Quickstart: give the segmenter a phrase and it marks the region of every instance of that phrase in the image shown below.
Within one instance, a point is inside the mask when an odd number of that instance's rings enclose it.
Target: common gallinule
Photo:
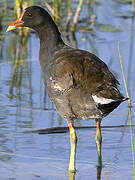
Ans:
[[[62,39],[59,31],[56,25],[46,10],[40,7],[36,6],[32,6],[25,9],[17,20],[10,24],[7,30],[8,31],[15,29],[19,27],[28,27],[34,29],[38,33],[40,40],[40,48],[39,59],[43,75],[44,83],[49,96],[51,100],[55,106],[58,112],[62,117],[66,119],[69,127],[71,148],[70,156],[69,171],[75,172],[75,164],[76,148],[77,138],[76,133],[74,127],[74,119],[95,119],[97,128],[95,140],[97,148],[98,156],[98,167],[102,167],[101,146],[102,142],[102,138],[100,126],[101,121],[103,117],[107,115],[115,109],[123,101],[128,100],[119,92],[118,87],[119,83],[114,76],[109,70],[106,64],[96,56],[93,54],[83,50],[75,49],[65,44]]]

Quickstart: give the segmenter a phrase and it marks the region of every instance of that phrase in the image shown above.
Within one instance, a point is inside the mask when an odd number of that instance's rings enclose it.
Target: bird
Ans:
[[[47,91],[50,98],[60,116],[66,120],[68,124],[70,137],[70,149],[69,172],[76,173],[76,155],[77,137],[74,125],[75,119],[85,120],[94,119],[96,124],[96,132],[95,139],[97,151],[97,167],[102,168],[102,154],[101,150],[102,146],[101,120],[116,108],[123,102],[127,100],[119,91],[119,83],[113,74],[109,69],[105,63],[95,55],[87,51],[79,49],[76,49],[64,43],[59,30],[57,26],[53,20],[50,14],[43,8],[39,6],[29,6],[23,10],[20,16],[12,23],[8,26],[7,31],[11,31],[20,27],[28,27],[35,30],[39,36],[40,42],[39,60],[43,76],[43,80]]]

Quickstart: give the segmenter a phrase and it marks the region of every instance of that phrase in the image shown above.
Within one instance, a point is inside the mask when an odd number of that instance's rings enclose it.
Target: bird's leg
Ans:
[[[75,164],[76,154],[76,150],[77,138],[73,122],[69,121],[68,122],[69,129],[70,135],[70,145],[71,143],[70,157],[69,168],[69,172],[73,172],[74,173],[76,169],[75,168]]]
[[[102,166],[102,156],[101,152],[102,140],[101,128],[100,127],[101,119],[96,119],[96,124],[97,128],[96,133],[95,140],[97,148],[98,158],[98,162],[97,167],[101,168]]]

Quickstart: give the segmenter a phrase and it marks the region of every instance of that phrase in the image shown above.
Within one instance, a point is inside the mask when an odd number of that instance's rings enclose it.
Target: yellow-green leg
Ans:
[[[101,168],[102,166],[102,156],[101,152],[102,142],[102,136],[101,132],[100,123],[101,121],[100,120],[96,120],[96,125],[97,127],[95,139],[97,150],[98,156],[98,160],[97,167]]]
[[[70,142],[71,146],[70,155],[69,170],[69,172],[73,172],[73,174],[76,170],[75,167],[76,153],[77,138],[74,126],[72,122],[70,122],[68,123],[70,134]]]

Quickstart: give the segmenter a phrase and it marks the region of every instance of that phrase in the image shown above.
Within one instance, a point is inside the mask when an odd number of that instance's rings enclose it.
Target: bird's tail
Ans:
[[[131,98],[127,98],[123,97],[125,98],[121,99],[121,102],[123,102],[130,99]]]

